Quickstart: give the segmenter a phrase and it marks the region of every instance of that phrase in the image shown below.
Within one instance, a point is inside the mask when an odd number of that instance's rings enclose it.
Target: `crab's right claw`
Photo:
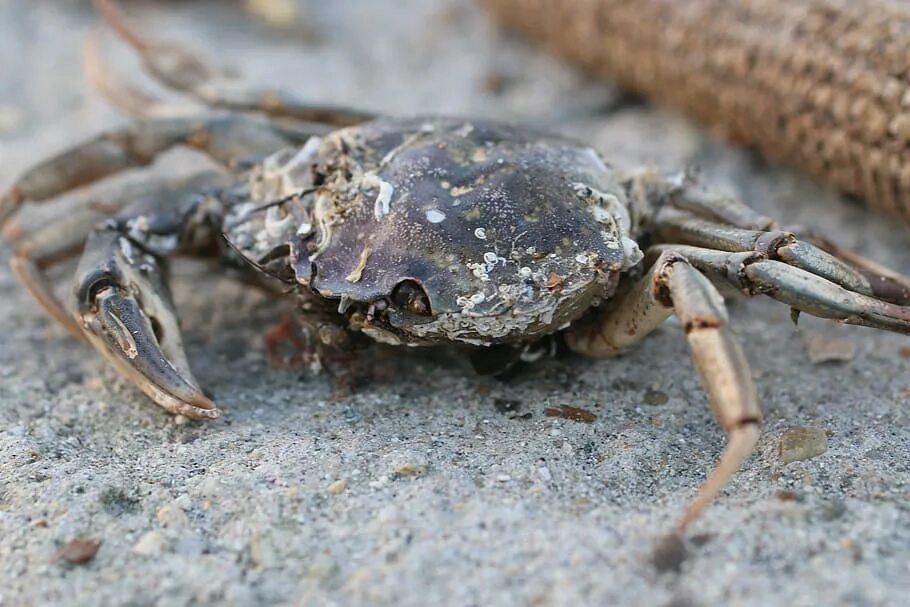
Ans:
[[[91,343],[100,352],[122,373],[158,404],[170,412],[196,419],[211,419],[219,417],[219,411],[198,385],[189,369],[169,293],[156,257],[141,249],[115,229],[100,229],[90,236],[78,271],[77,302],[77,320]]]

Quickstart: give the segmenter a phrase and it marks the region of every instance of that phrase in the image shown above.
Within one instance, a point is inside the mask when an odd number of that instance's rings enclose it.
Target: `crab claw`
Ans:
[[[77,291],[77,318],[90,342],[100,352],[125,376],[158,404],[170,412],[196,419],[211,419],[219,417],[219,411],[198,385],[189,368],[183,348],[168,289],[161,277],[162,272],[157,259],[114,230],[102,229],[92,234],[86,246],[86,252],[80,264]]]

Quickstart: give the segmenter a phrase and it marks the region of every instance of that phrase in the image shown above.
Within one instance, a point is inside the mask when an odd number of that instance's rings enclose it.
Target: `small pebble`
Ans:
[[[800,332],[810,360],[814,364],[821,364],[831,362],[846,362],[852,360],[856,353],[856,346],[852,341],[830,337],[823,333],[806,329]]]
[[[783,464],[810,459],[826,452],[827,448],[827,435],[824,429],[813,427],[801,427],[788,430],[780,437],[778,452],[779,461]]]
[[[340,479],[330,484],[327,489],[327,492],[332,495],[337,495],[345,491],[347,485],[347,481]]]
[[[187,516],[181,508],[172,502],[159,508],[156,514],[157,521],[163,526],[171,528],[182,528],[188,525],[189,521]]]
[[[422,474],[425,470],[426,466],[418,464],[407,464],[397,469],[397,474],[402,477],[409,477],[416,476]]]
[[[164,536],[158,531],[153,530],[144,534],[132,548],[132,552],[144,556],[157,556],[163,551],[166,542]]]
[[[78,538],[70,541],[60,550],[59,550],[51,560],[56,561],[62,559],[73,564],[85,564],[93,560],[98,551],[100,545],[100,541],[96,539]]]
[[[645,405],[656,406],[660,406],[665,404],[669,401],[669,397],[665,392],[654,389],[648,389],[643,396],[643,401]]]
[[[499,482],[507,482],[511,481],[511,476],[507,474],[499,474],[495,479]]]

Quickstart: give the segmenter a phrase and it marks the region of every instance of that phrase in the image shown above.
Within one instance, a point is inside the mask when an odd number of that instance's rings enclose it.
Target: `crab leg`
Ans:
[[[176,253],[201,253],[215,248],[224,212],[223,204],[217,196],[200,193],[218,186],[222,175],[205,173],[178,186],[171,186],[137,198],[119,214],[96,227],[89,236],[77,272],[76,299],[76,318],[90,343],[158,404],[171,412],[193,418],[212,418],[218,415],[214,405],[203,393],[190,371],[166,279],[166,268],[160,258]]]
[[[574,351],[591,356],[614,355],[618,349],[636,342],[652,331],[671,314],[676,314],[685,330],[694,361],[707,392],[715,417],[728,436],[728,443],[717,465],[687,507],[676,527],[681,533],[710,503],[753,451],[760,435],[761,413],[748,363],[739,344],[727,327],[728,319],[722,297],[712,283],[681,256],[673,253],[664,253],[641,280],[613,307],[604,312],[596,326],[573,328],[567,335],[567,343]]]
[[[715,193],[701,188],[687,176],[683,176],[683,183],[679,185],[672,181],[648,172],[633,176],[630,185],[652,199],[665,197],[674,208],[686,211],[699,218],[742,229],[768,232],[778,229],[773,220],[761,215],[737,199]],[[798,227],[782,234],[791,234],[803,241],[802,246],[808,243],[839,260],[846,263],[865,278],[873,292],[878,296],[892,302],[910,302],[910,277],[903,276],[802,227]],[[811,271],[810,267],[803,268]]]
[[[90,209],[82,209],[58,223],[54,223],[32,234],[19,238],[15,245],[10,265],[16,276],[42,307],[73,336],[81,340],[85,339],[81,330],[54,294],[50,283],[45,275],[45,270],[74,257],[78,254],[94,224],[99,220],[100,213]]]
[[[897,303],[910,304],[910,277],[904,276],[853,251],[840,246],[823,237],[801,231],[795,232],[802,238],[830,254],[846,262],[866,277],[874,293],[884,300]]]
[[[197,118],[162,119],[139,122],[103,133],[29,169],[0,198],[0,227],[27,201],[44,201],[76,188],[96,181],[127,169],[147,165],[159,155],[175,146],[184,145],[200,150],[222,165],[230,167],[239,159],[252,156],[269,154],[294,142],[300,142],[308,138],[306,133],[277,128],[263,121],[238,115],[223,115]]]
[[[672,252],[684,256],[692,265],[718,282],[726,282],[748,294],[765,294],[800,311],[832,320],[902,333],[910,333],[910,306],[904,306],[852,291],[823,277],[779,261],[771,260],[756,252],[733,253],[692,246],[668,244],[655,246],[647,251],[647,259]]]
[[[282,118],[342,126],[354,125],[375,118],[373,114],[351,109],[333,106],[325,106],[304,102],[287,92],[278,90],[268,90],[247,92],[227,91],[219,81],[217,72],[205,64],[188,51],[176,45],[162,43],[148,38],[129,23],[114,0],[94,0],[94,6],[117,35],[138,53],[147,72],[157,80],[169,88],[184,93],[210,107],[240,112],[259,112],[275,118]],[[107,84],[101,87],[109,92],[116,90],[111,84],[112,80],[105,76],[97,58],[90,57],[96,81]],[[112,95],[127,100],[123,95]]]
[[[910,303],[910,290],[900,287],[900,283],[892,274],[888,276],[878,275],[868,269],[861,271],[835,256],[808,242],[798,239],[793,233],[780,231],[747,230],[705,220],[671,208],[664,208],[658,213],[653,225],[655,236],[659,242],[688,245],[730,252],[756,252],[768,259],[776,260],[801,269],[831,281],[851,291],[888,300],[903,305]]]

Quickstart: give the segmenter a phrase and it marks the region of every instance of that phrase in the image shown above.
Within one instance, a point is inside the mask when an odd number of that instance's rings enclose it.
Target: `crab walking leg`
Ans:
[[[83,332],[71,315],[67,313],[54,293],[50,283],[45,275],[45,270],[74,257],[78,254],[94,224],[99,221],[101,214],[91,209],[81,209],[72,215],[61,221],[45,227],[31,234],[19,238],[15,245],[10,265],[15,275],[46,312],[76,338],[86,340]]]
[[[717,465],[702,485],[678,522],[677,529],[681,532],[708,506],[753,451],[760,434],[761,414],[748,363],[739,344],[727,327],[728,319],[722,297],[712,283],[680,255],[673,253],[662,254],[648,274],[637,283],[615,307],[605,311],[597,325],[569,331],[566,341],[574,351],[593,356],[612,355],[620,348],[635,343],[652,331],[672,313],[676,314],[685,330],[695,364],[708,394],[712,409],[719,424],[728,435],[728,443]]]
[[[646,259],[673,253],[682,255],[696,268],[716,281],[726,282],[749,295],[764,294],[789,305],[799,311],[845,323],[910,334],[910,306],[903,306],[855,292],[815,274],[779,261],[771,260],[756,252],[733,253],[692,246],[669,244],[651,247],[646,254]]]
[[[268,90],[244,92],[226,90],[223,84],[218,82],[219,74],[186,50],[176,45],[158,42],[145,36],[129,23],[114,0],[94,0],[94,6],[117,35],[138,53],[147,72],[167,87],[190,96],[210,107],[242,112],[260,112],[272,117],[315,122],[340,126],[351,126],[376,117],[372,114],[352,109],[304,102],[288,92],[277,90]],[[102,73],[96,72],[96,81],[110,81]]]
[[[701,188],[694,184],[687,183],[670,195],[671,202],[677,208],[688,211],[700,216],[745,229],[760,230],[768,230],[775,227],[775,222],[771,219],[758,213],[737,199]]]
[[[116,78],[104,61],[99,46],[98,35],[90,35],[85,41],[82,48],[83,70],[88,81],[103,97],[120,110],[135,118],[154,118],[175,117],[192,113],[197,108],[191,103],[174,104],[166,102],[145,90],[139,88],[131,83],[126,83]]]
[[[839,273],[844,274],[845,263],[854,285],[860,286],[860,292],[871,294],[896,303],[910,304],[910,277],[903,276],[804,228],[797,228],[789,232],[772,232],[777,229],[775,222],[757,213],[736,199],[710,192],[690,183],[677,186],[648,173],[634,177],[632,185],[647,193],[660,195],[663,190],[672,206],[709,222],[715,221],[725,226],[770,233],[780,237],[787,236],[789,248],[780,252],[783,260],[813,272],[813,262],[832,268],[837,264]],[[664,211],[663,216],[677,221],[695,218]],[[696,232],[704,231],[707,224],[702,224],[701,228],[690,222],[687,228]],[[693,244],[704,244],[706,236],[702,233]],[[836,275],[827,276],[836,279]]]
[[[255,118],[229,114],[196,118],[163,119],[142,121],[103,133],[29,169],[0,198],[0,227],[27,201],[43,201],[130,168],[145,166],[165,151],[181,145],[200,150],[222,165],[229,167],[242,158],[268,154],[294,143],[307,139],[307,133],[280,128]]]
[[[823,237],[796,232],[800,237],[832,255],[846,262],[866,277],[874,293],[885,300],[898,303],[910,304],[910,277],[904,276],[853,251],[840,246]]]
[[[778,261],[803,270],[837,284],[850,291],[887,300],[900,305],[910,304],[910,292],[897,286],[892,273],[890,277],[856,269],[846,262],[789,232],[780,231],[748,230],[705,220],[671,208],[664,208],[659,211],[653,226],[657,242],[688,245],[731,252],[756,252],[768,259]]]
[[[696,176],[688,172],[670,176],[662,175],[649,169],[631,174],[626,186],[636,200],[642,201],[644,207],[655,201],[668,204],[677,209],[684,210],[702,218],[745,229],[756,230],[768,230],[775,227],[775,223],[772,219],[762,215],[739,200],[701,187],[696,180]]]

